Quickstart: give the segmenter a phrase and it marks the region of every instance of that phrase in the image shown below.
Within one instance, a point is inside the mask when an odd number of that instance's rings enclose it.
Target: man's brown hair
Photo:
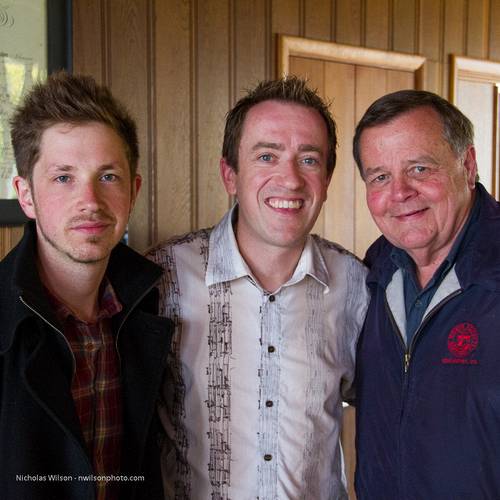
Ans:
[[[332,175],[336,161],[336,150],[337,144],[336,125],[326,104],[317,92],[308,88],[306,80],[293,76],[289,76],[281,79],[263,81],[254,89],[249,91],[247,95],[240,99],[227,115],[225,127],[222,154],[229,166],[236,171],[238,170],[238,152],[245,119],[248,112],[252,107],[262,102],[270,100],[296,104],[314,109],[319,112],[326,126],[328,142],[327,161],[327,174]]]
[[[59,71],[49,76],[46,81],[35,84],[17,108],[10,121],[11,129],[11,137],[18,174],[31,182],[34,166],[39,158],[42,135],[49,127],[62,123],[78,125],[94,122],[105,124],[115,131],[122,140],[129,165],[132,180],[137,172],[139,154],[136,127],[135,123],[124,106],[114,98],[108,88],[100,85],[90,76],[72,75],[64,71]]]

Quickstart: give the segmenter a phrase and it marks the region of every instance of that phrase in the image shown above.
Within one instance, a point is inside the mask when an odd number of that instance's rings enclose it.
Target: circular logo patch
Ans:
[[[477,329],[473,324],[465,322],[453,327],[448,336],[448,350],[455,356],[461,358],[469,356],[478,346],[479,336]]]

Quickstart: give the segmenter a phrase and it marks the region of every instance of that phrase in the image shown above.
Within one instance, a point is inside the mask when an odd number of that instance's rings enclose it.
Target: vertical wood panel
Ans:
[[[365,44],[367,47],[385,50],[389,49],[389,38],[390,40],[389,25],[390,18],[389,11],[389,0],[365,0],[365,14],[364,18]]]
[[[352,187],[358,174],[352,155],[352,138],[354,134],[355,122],[355,70],[353,65],[329,62],[325,66],[325,98],[331,102],[331,111],[338,126],[337,132],[339,146],[337,152],[337,162],[329,189],[328,199],[325,204],[325,230],[324,234],[326,238],[337,242],[348,249],[354,249],[354,227],[351,223],[354,218],[354,191]],[[344,96],[347,98],[335,99],[334,96]]]
[[[192,227],[193,212],[192,205],[195,198],[192,194],[192,172],[194,161],[193,151],[195,143],[192,133],[193,100],[192,83],[194,76],[192,48],[192,22],[190,2],[180,3],[176,0],[169,0],[156,3],[156,42],[155,69],[156,107],[154,114],[156,121],[156,153],[154,161],[156,168],[155,175],[156,179],[155,207],[158,217],[155,237],[156,241],[187,231]]]
[[[465,52],[465,45],[466,37],[465,33],[466,23],[466,0],[445,0],[444,9],[444,24],[445,30],[444,34],[442,62],[442,95],[448,96],[448,84],[449,54],[463,55]]]
[[[442,0],[420,0],[419,25],[419,53],[432,61],[439,61],[441,56],[442,39],[441,34],[441,30]]]
[[[99,82],[104,82],[104,61],[105,55],[103,38],[105,29],[103,11],[103,6],[101,0],[75,0],[73,3],[73,66],[75,73],[82,73],[91,75]]]
[[[304,36],[308,38],[320,39],[321,40],[330,41],[332,36],[332,4],[330,1],[320,0],[304,0],[305,4],[305,25]]]
[[[119,10],[115,11],[112,3],[106,3],[108,10],[107,17],[109,24],[109,34],[108,51],[109,57],[108,82],[115,96],[125,103],[137,122],[141,157],[139,163],[139,171],[142,176],[142,191],[137,200],[131,219],[129,227],[129,237],[130,245],[140,251],[145,250],[152,242],[151,228],[152,224],[149,191],[151,174],[155,166],[152,160],[152,154],[155,145],[153,141],[151,127],[151,114],[142,112],[145,106],[147,110],[152,108],[151,82],[151,62],[149,41],[151,40],[150,19],[152,14],[149,10],[150,2],[146,0],[121,0]]]
[[[388,71],[376,68],[358,66],[356,69],[356,122],[358,122],[368,107],[378,98],[387,92],[387,79]],[[356,178],[355,191],[355,241],[354,250],[357,256],[363,257],[368,247],[380,234],[372,219],[365,200],[365,185],[359,174]]]
[[[267,50],[266,38],[268,35],[265,22],[255,22],[266,18],[266,5],[265,0],[254,0],[253,2],[249,1],[242,2],[236,1],[234,4],[234,33],[235,39],[234,62],[233,66],[235,74],[235,87],[233,91],[233,100],[234,102],[244,94],[246,89],[253,87],[261,80],[266,78],[266,48]]]
[[[414,75],[410,72],[400,71],[388,70],[386,74],[387,78],[387,82],[386,91],[388,93],[403,89],[411,89],[415,88],[415,80]]]
[[[441,64],[437,62],[433,61],[427,61],[426,64],[425,90],[427,90],[441,95],[441,88],[440,90],[441,80]]]
[[[336,42],[360,46],[362,42],[362,7],[361,0],[336,0],[335,24]]]
[[[271,0],[272,9],[271,14],[271,20],[272,38],[270,50],[271,50],[271,63],[273,71],[272,76],[276,75],[275,69],[276,65],[276,34],[300,35],[301,21],[301,17],[300,0]]]
[[[489,36],[489,50],[488,57],[493,60],[500,61],[500,0],[490,0],[489,27],[490,31]]]
[[[470,57],[481,58],[486,58],[488,51],[488,33],[489,26],[488,22],[489,18],[489,0],[468,0],[467,5],[467,10],[466,15],[467,19],[466,36],[466,55]]]
[[[417,19],[416,0],[393,0],[393,23],[392,50],[407,53],[417,53]]]
[[[198,149],[197,166],[197,188],[194,194],[198,201],[196,227],[211,226],[219,220],[222,213],[228,208],[229,202],[219,177],[219,162],[221,154],[224,120],[230,102],[230,87],[229,83],[230,67],[229,5],[227,0],[216,0],[208,2],[199,1],[197,20],[198,37],[197,42],[197,133]]]

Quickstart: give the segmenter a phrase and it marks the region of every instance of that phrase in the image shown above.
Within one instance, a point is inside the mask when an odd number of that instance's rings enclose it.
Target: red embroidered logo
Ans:
[[[459,324],[452,328],[448,336],[447,347],[453,358],[443,358],[441,363],[448,364],[478,364],[478,360],[474,359],[466,359],[477,349],[479,341],[479,334],[476,328],[472,323],[465,322]]]

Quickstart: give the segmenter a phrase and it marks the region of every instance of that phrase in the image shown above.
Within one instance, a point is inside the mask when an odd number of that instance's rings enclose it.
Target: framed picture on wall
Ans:
[[[71,71],[71,0],[5,0],[0,5],[0,226],[21,225],[26,219],[18,203],[15,191],[12,186],[12,180],[16,173],[15,163],[10,138],[9,120],[15,107],[21,100],[23,96],[36,81],[42,80],[53,71],[64,68]]]

